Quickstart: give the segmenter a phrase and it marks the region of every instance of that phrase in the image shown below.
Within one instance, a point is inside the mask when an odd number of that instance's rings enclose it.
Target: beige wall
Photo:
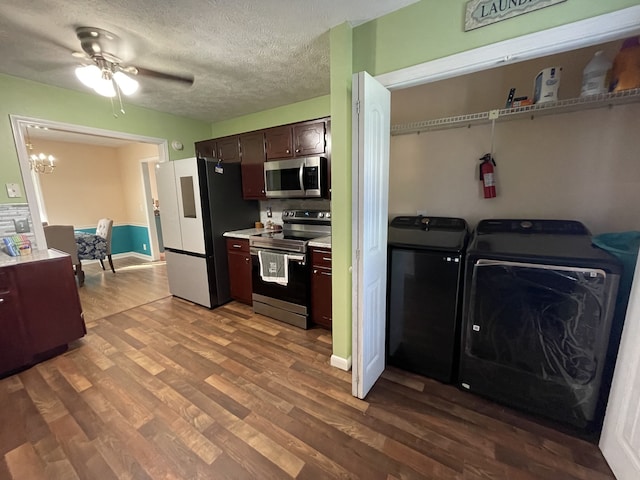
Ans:
[[[146,164],[143,166],[140,160],[156,160],[158,156],[157,146],[149,144],[134,144],[116,149],[116,154],[119,165],[126,212],[127,223],[135,225],[147,225],[146,209],[143,186],[142,173],[142,168],[149,168]]]
[[[31,139],[36,152],[44,151],[54,155],[57,159],[55,172],[50,175],[40,175],[39,177],[48,216],[49,224],[71,224],[78,228],[88,228],[96,225],[99,218],[106,217],[112,218],[116,225],[122,224],[147,225],[144,206],[141,159],[157,157],[157,146],[148,144],[138,144],[117,148]]]
[[[389,209],[390,216],[425,211],[428,215],[461,216],[473,225],[482,218],[516,217],[581,219],[594,233],[640,229],[640,136],[638,132],[639,103],[495,123],[494,154],[497,164],[498,198],[483,200],[478,179],[478,159],[491,149],[491,125],[486,125],[391,137]],[[533,77],[544,67],[556,65],[564,67],[559,99],[579,97],[582,70],[597,48],[590,48],[564,55],[505,67],[396,92],[392,96],[393,124],[503,108],[510,86],[518,88],[516,95],[532,95]],[[618,44],[604,46],[611,59],[616,53]]]

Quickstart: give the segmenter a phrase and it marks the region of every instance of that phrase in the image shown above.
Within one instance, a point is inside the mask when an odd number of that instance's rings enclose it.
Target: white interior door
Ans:
[[[618,480],[636,480],[640,478],[640,350],[637,345],[640,337],[640,254],[631,291],[619,353],[602,432],[599,445],[606,459]]]
[[[390,128],[390,92],[364,71],[353,75],[353,155],[352,256],[353,268],[352,272],[353,304],[352,318],[353,326],[353,350],[352,394],[363,399],[384,370],[385,364],[386,282],[387,260],[388,183]]]

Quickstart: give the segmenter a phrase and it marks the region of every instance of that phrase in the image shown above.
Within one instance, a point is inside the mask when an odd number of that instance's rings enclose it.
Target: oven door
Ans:
[[[258,249],[251,247],[252,267],[252,284],[253,292],[252,296],[254,312],[262,314],[305,329],[309,328],[309,302],[310,280],[309,266],[306,259],[306,254],[280,252],[273,251],[262,248]],[[284,285],[263,280],[260,274],[260,268],[258,254],[259,250],[278,253],[286,253],[288,257],[288,283]]]

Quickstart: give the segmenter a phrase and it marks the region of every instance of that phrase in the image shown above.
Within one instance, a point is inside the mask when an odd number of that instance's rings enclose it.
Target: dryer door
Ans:
[[[583,427],[594,420],[608,344],[618,277],[609,275],[603,270],[583,268],[489,260],[477,260],[473,266],[463,336],[463,353],[461,375],[463,386],[514,405]]]

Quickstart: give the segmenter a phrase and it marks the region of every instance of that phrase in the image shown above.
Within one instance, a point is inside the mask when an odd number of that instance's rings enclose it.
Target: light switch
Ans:
[[[22,196],[20,188],[18,184],[16,183],[7,183],[6,186],[7,193],[9,198],[17,198]]]
[[[16,233],[26,233],[30,232],[29,223],[27,218],[23,219],[14,219],[14,225]]]

